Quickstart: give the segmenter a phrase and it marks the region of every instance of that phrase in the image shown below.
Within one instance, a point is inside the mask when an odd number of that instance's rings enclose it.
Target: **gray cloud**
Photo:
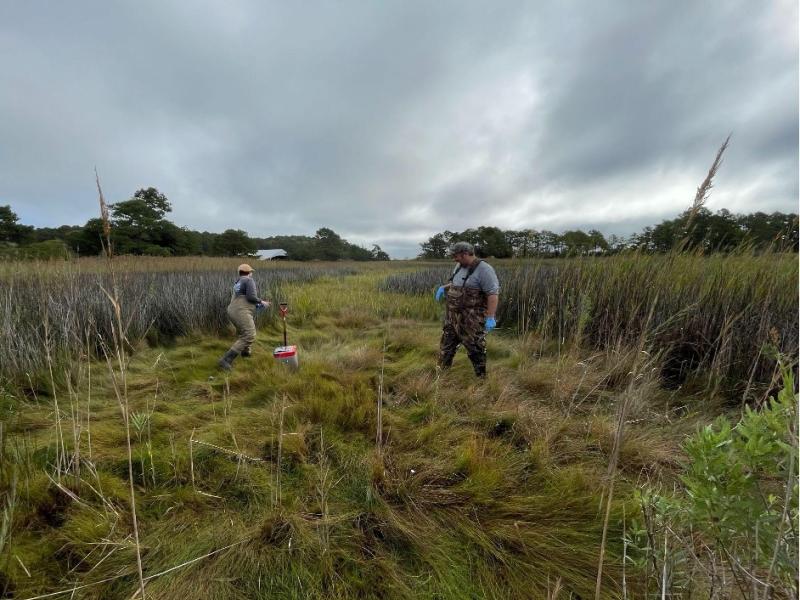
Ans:
[[[244,228],[253,235],[312,232],[324,225],[361,244],[377,242],[395,256],[414,256],[420,242],[436,231],[488,224],[504,227],[595,228],[620,234],[674,215],[688,203],[719,145],[730,130],[735,133],[709,206],[743,210],[797,210],[798,112],[797,7],[793,2],[756,3],[733,0],[723,3],[432,3],[373,3],[147,2],[134,4],[25,2],[0,4],[0,203],[10,203],[26,222],[42,226],[83,222],[97,213],[92,168],[97,165],[109,200],[127,199],[138,187],[155,185],[172,200],[174,222],[200,229]]]

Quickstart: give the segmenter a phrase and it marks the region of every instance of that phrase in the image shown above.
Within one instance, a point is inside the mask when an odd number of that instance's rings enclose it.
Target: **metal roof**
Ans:
[[[256,256],[262,260],[270,260],[276,258],[284,258],[288,257],[288,253],[282,249],[264,249],[256,251]]]

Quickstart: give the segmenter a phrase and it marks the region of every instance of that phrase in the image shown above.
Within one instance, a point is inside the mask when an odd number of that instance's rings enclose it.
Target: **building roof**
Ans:
[[[256,251],[256,255],[260,260],[270,260],[276,258],[284,258],[288,257],[288,253],[282,249],[264,249]]]

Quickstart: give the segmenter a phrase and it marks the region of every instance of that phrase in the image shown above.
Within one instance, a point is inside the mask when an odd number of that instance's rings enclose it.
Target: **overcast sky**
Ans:
[[[246,229],[251,235],[308,234],[326,225],[357,244],[378,243],[394,257],[416,256],[419,243],[435,232],[483,225],[539,229],[596,228],[607,233],[627,233],[676,215],[689,204],[727,133],[734,133],[708,205],[713,209],[796,212],[798,196],[798,3],[754,0],[574,2],[488,1],[307,2],[219,1],[58,2],[0,1],[0,204],[10,204],[24,223],[42,226],[81,224],[98,213],[93,169],[97,166],[108,201],[124,200],[140,187],[156,186],[173,203],[172,221],[199,230]]]

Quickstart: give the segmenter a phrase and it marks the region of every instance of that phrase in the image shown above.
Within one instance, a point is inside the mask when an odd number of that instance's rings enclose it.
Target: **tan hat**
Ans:
[[[254,270],[250,265],[245,263],[246,264],[240,264],[238,268],[238,272],[243,272],[252,273]]]

